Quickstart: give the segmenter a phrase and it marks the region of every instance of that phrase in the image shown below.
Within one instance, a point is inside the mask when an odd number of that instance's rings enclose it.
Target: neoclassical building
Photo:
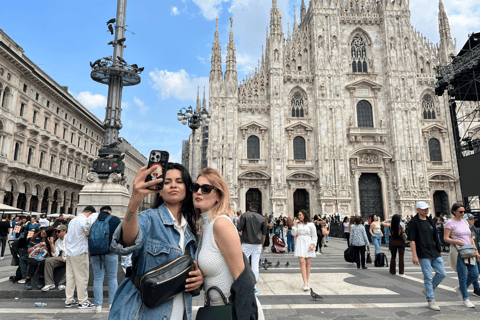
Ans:
[[[75,214],[80,191],[87,182],[86,175],[102,144],[104,132],[103,123],[68,93],[68,88],[61,86],[24,55],[24,50],[0,29],[0,202],[15,207],[28,211],[47,213],[66,213]],[[138,169],[147,163],[146,158],[137,151],[127,142],[123,140],[121,147],[125,152],[126,174],[131,180],[127,182],[130,193],[132,189],[130,185]]]
[[[209,105],[211,120],[208,130],[208,146],[206,150],[208,165],[219,170],[227,181],[234,207],[245,211],[249,203],[256,203],[262,212],[292,215],[303,207],[312,213],[331,214],[338,212],[345,214],[377,215],[386,218],[394,214],[415,214],[415,201],[421,200],[430,203],[435,214],[447,213],[452,203],[461,199],[457,168],[448,108],[448,96],[437,97],[432,87],[436,80],[436,67],[450,62],[449,56],[456,53],[444,7],[440,0],[439,23],[440,43],[434,44],[413,28],[410,19],[409,0],[310,0],[308,9],[302,0],[299,24],[295,19],[292,34],[283,32],[281,13],[273,0],[265,48],[259,60],[259,67],[239,83],[236,68],[236,51],[232,22],[226,58],[226,71],[222,70],[222,47],[219,40],[218,23],[213,42],[209,88]],[[202,154],[201,135],[198,131],[194,142],[191,137],[188,145],[194,145],[196,155]],[[194,175],[199,171],[200,161],[195,161]]]

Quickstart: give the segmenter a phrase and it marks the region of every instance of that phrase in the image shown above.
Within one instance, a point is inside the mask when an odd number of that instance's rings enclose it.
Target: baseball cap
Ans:
[[[428,204],[425,202],[421,201],[416,203],[416,208],[422,209],[426,209],[430,208]]]
[[[464,218],[464,219],[468,219],[466,220],[471,219],[475,219],[475,216],[473,214],[469,213],[467,213]]]
[[[66,232],[68,228],[66,228],[68,227],[62,224],[59,225],[54,229],[60,231],[65,230]]]

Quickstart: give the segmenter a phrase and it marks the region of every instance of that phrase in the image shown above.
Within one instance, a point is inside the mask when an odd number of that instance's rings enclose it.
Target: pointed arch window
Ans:
[[[429,94],[425,94],[422,99],[422,104],[423,118],[426,119],[432,119],[432,120],[436,119],[436,115],[435,110],[434,101],[431,95]]]
[[[369,102],[365,100],[362,100],[358,102],[357,107],[357,115],[358,127],[373,127],[373,119],[372,106]]]
[[[297,160],[304,160],[306,159],[306,155],[305,140],[303,137],[300,136],[296,136],[293,141],[294,159]]]
[[[430,139],[428,145],[429,145],[430,161],[442,161],[441,149],[439,140],[435,138],[431,138],[433,139]]]
[[[368,71],[367,59],[366,46],[365,41],[359,36],[355,36],[352,41],[351,45],[352,67],[352,72],[367,73]]]
[[[251,135],[247,140],[247,159],[260,159],[260,142],[258,137],[254,135]]]
[[[292,117],[304,117],[304,99],[301,93],[299,92],[295,92],[292,97],[291,104],[292,109],[291,110]]]

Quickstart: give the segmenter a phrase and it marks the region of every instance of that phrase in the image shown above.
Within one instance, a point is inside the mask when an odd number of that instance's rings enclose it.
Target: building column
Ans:
[[[65,202],[64,209],[64,213],[67,214],[68,214],[68,209],[69,209],[71,204],[71,200],[70,199],[66,199]],[[73,210],[72,211],[73,213]]]
[[[26,194],[26,202],[25,211],[30,211],[30,207],[31,203],[32,194]]]
[[[3,204],[5,195],[5,190],[0,190],[0,204]]]
[[[72,215],[76,216],[77,215],[77,211],[76,213],[77,209],[78,201],[72,201]]]
[[[361,173],[357,171],[355,171],[354,182],[353,180],[354,185],[354,189],[356,202],[356,207],[357,211],[356,213],[357,215],[361,215],[360,199],[359,188],[359,179],[361,175]]]
[[[18,208],[17,207],[17,203],[19,195],[19,192],[13,192],[13,200],[12,207]]]
[[[61,208],[65,206],[63,205],[64,199],[62,198],[57,198],[57,209],[56,213],[60,213],[59,214],[61,213]]]
[[[53,198],[48,198],[48,204],[47,215],[51,214],[52,205],[53,201]]]
[[[35,211],[40,213],[42,208],[43,198],[42,196],[41,200],[37,194],[38,201],[37,210],[38,211]]]

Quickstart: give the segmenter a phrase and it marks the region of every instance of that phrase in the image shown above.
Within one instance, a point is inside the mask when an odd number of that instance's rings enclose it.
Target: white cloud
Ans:
[[[159,91],[160,99],[165,99],[172,97],[182,100],[196,100],[197,88],[205,86],[207,91],[208,89],[209,77],[198,77],[189,74],[183,69],[177,72],[171,72],[167,70],[160,70],[156,69],[148,74],[154,83],[153,88]],[[208,98],[208,92],[205,94]]]
[[[200,62],[201,63],[205,65],[207,65],[207,59],[205,57],[197,56],[197,58]]]
[[[169,162],[178,163],[180,163],[181,165],[182,159],[182,150],[179,151],[175,154],[170,154]]]
[[[145,104],[145,102],[136,97],[134,97],[134,102],[137,107],[138,107],[138,112],[143,115],[145,115],[149,109]]]
[[[179,15],[180,13],[180,12],[177,7],[173,7],[172,5],[171,12],[170,14],[173,16]]]
[[[222,10],[222,3],[224,2],[228,2],[231,0],[192,0],[200,9],[203,16],[208,20],[213,20],[219,16]]]
[[[89,109],[105,108],[107,104],[107,97],[103,95],[99,94],[92,94],[91,92],[87,91],[83,91],[78,94],[76,98],[82,104]]]

